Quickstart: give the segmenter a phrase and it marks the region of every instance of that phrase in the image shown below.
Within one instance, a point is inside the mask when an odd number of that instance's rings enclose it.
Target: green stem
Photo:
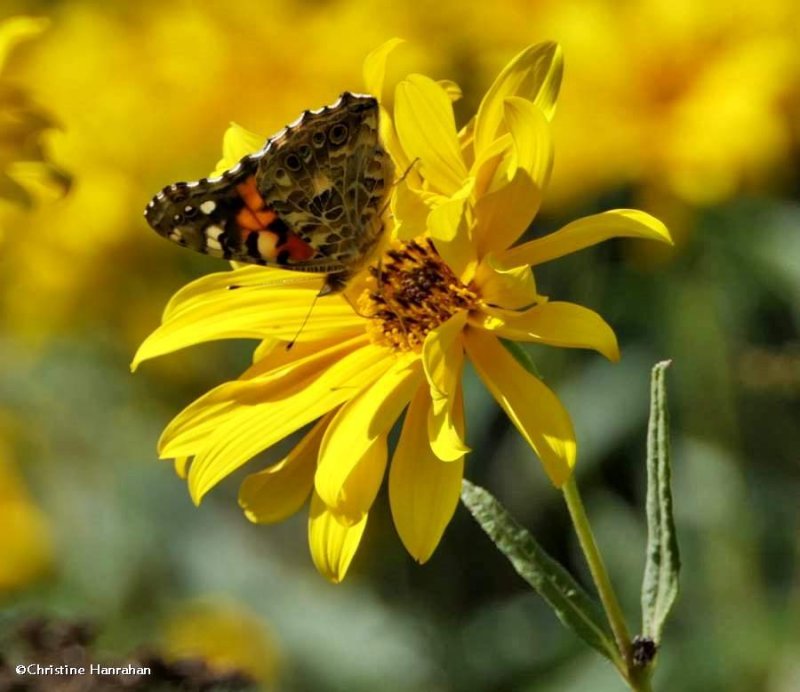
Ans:
[[[621,671],[632,689],[638,692],[651,692],[649,676],[646,672],[637,670],[633,665],[631,639],[620,604],[614,591],[597,545],[573,474],[562,488],[563,493],[580,545],[588,564],[592,578],[599,594],[605,613],[615,638],[618,649],[624,660],[626,670]]]

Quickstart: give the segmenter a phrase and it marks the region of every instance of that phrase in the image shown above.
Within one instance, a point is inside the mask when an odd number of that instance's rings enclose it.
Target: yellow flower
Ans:
[[[556,487],[567,481],[575,461],[576,445],[570,417],[552,391],[520,365],[501,343],[500,338],[596,350],[615,361],[619,354],[613,330],[592,310],[566,302],[550,302],[536,292],[531,267],[616,235],[670,241],[664,225],[641,211],[619,210],[581,219],[553,234],[509,249],[534,218],[551,165],[549,129],[561,75],[561,52],[554,43],[530,47],[513,59],[489,88],[472,122],[458,134],[451,106],[457,87],[412,74],[398,84],[392,99],[383,77],[394,40],[371,54],[364,65],[368,89],[382,98],[382,139],[407,179],[397,182],[391,199],[395,224],[388,249],[368,271],[352,280],[346,294],[321,297],[292,350],[287,351],[321,284],[319,277],[304,275],[287,284],[285,271],[248,266],[201,278],[177,292],[166,308],[161,326],[141,345],[133,364],[204,340],[243,337],[262,339],[250,367],[238,380],[221,385],[191,404],[168,425],[158,446],[161,458],[174,458],[195,502],[250,458],[307,425],[313,426],[282,461],[244,479],[239,500],[249,520],[276,523],[299,510],[310,496],[309,542],[314,563],[323,575],[336,582],[343,578],[356,551],[387,466],[387,435],[405,408],[406,415],[388,475],[389,495],[395,526],[408,552],[421,563],[431,556],[457,506],[466,452],[460,378],[465,354],[542,463]],[[225,166],[252,150],[258,140],[234,126],[225,138]]]
[[[691,204],[714,204],[730,199],[743,190],[774,188],[790,167],[797,140],[793,130],[798,120],[796,107],[800,73],[797,46],[800,6],[791,0],[734,3],[716,0],[699,3],[692,0],[638,0],[621,4],[612,0],[585,0],[579,3],[545,0],[531,7],[530,25],[542,36],[557,35],[569,56],[569,80],[562,95],[560,115],[555,130],[556,141],[570,144],[559,161],[552,195],[563,204],[581,195],[596,194],[610,185],[634,184],[652,197],[665,196]]]
[[[234,603],[210,598],[183,604],[169,619],[164,626],[164,657],[175,661],[200,658],[213,670],[220,673],[235,671],[246,673],[260,683],[262,690],[276,682],[280,665],[280,655],[273,637],[262,622]]]
[[[27,91],[10,78],[8,68],[9,60],[16,46],[37,36],[48,27],[47,19],[18,16],[0,21],[0,198],[28,207],[39,197],[52,198],[64,191],[68,182],[66,175],[48,161],[42,139],[45,132],[55,126],[55,122],[49,114],[33,102]]]
[[[54,21],[30,50],[14,52],[8,72],[41,103],[57,109],[59,128],[45,134],[53,156],[73,174],[77,183],[57,206],[40,204],[28,211],[0,203],[0,226],[7,229],[2,241],[3,269],[0,279],[0,306],[4,327],[16,336],[37,340],[94,324],[111,325],[117,337],[133,345],[151,322],[153,297],[163,294],[179,254],[161,253],[158,239],[147,231],[140,209],[158,187],[180,176],[199,177],[199,167],[214,159],[216,139],[232,117],[271,132],[285,123],[282,113],[296,112],[352,84],[353,68],[366,51],[386,37],[382,24],[365,19],[369,14],[360,3],[341,2],[299,5],[293,0],[241,0],[235,3],[164,3],[157,0],[143,0],[134,4],[72,0],[66,3],[48,3]],[[141,265],[157,254],[162,268],[142,281]],[[127,305],[123,320],[117,307],[122,301]]]
[[[53,566],[53,555],[51,537],[46,518],[29,495],[24,482],[16,468],[11,463],[4,447],[0,446],[0,526],[4,527],[0,535],[0,595],[26,586],[47,574]]]

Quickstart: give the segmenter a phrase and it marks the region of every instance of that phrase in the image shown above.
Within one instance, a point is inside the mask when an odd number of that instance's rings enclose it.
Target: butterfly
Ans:
[[[379,105],[375,97],[345,92],[335,103],[317,110],[306,111],[294,122],[268,139],[262,149],[245,157],[219,176],[192,182],[179,182],[164,188],[147,205],[144,218],[157,233],[175,243],[209,255],[242,262],[326,274],[319,296],[342,291],[353,276],[368,264],[380,244],[384,229],[382,214],[394,174],[393,162],[379,141]]]

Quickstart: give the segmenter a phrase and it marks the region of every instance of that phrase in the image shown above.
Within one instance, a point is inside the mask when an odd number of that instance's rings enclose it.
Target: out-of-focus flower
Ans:
[[[791,165],[797,112],[790,109],[790,100],[800,98],[800,53],[797,49],[797,28],[800,24],[800,6],[791,0],[753,2],[637,0],[623,3],[606,0],[571,2],[545,0],[531,8],[531,22],[538,37],[557,37],[569,57],[566,82],[554,131],[559,148],[551,200],[560,204],[625,184],[636,185],[649,196],[662,195],[691,204],[716,204],[744,191],[780,186],[780,179]]]
[[[402,4],[373,0],[297,4],[292,0],[242,0],[236,3],[159,3],[147,0],[131,5],[74,0],[52,4],[53,26],[20,66],[19,77],[41,104],[56,112],[62,129],[49,135],[53,155],[78,181],[69,196],[55,207],[5,219],[4,270],[0,280],[0,305],[10,329],[39,334],[103,321],[132,339],[150,317],[149,298],[166,290],[173,276],[166,263],[143,279],[137,268],[156,246],[138,212],[163,181],[199,177],[213,154],[210,148],[232,118],[264,133],[280,129],[287,116],[316,103],[327,103],[355,83],[357,58],[384,39],[389,25],[415,41],[414,58],[426,67],[444,68],[467,87],[466,107],[475,105],[473,87],[488,82],[510,47],[538,40],[557,39],[569,52],[568,79],[554,127],[560,154],[547,204],[558,205],[630,182],[645,187],[648,194],[676,194],[691,201],[721,199],[742,184],[765,182],[790,156],[790,127],[795,127],[794,142],[800,141],[800,93],[793,30],[798,25],[797,4],[789,0],[742,3],[636,0],[622,5],[606,0],[575,2],[507,0],[486,5],[442,0],[418,13],[409,13]],[[127,299],[124,318],[117,308],[122,295]]]
[[[47,520],[28,493],[24,481],[12,462],[5,447],[0,444],[0,539],[0,595],[27,586],[48,573],[53,563],[53,556],[51,538]]]
[[[0,21],[0,204],[5,200],[29,208],[37,198],[51,199],[61,194],[66,188],[68,180],[64,173],[49,161],[43,142],[43,135],[57,123],[46,110],[36,104],[27,90],[10,77],[8,67],[11,56],[17,46],[36,37],[48,27],[47,19],[19,16]],[[0,235],[4,225],[0,218]]]
[[[74,692],[77,688],[84,692],[117,692],[121,690],[226,690],[230,692],[254,691],[256,682],[252,676],[239,668],[215,666],[203,659],[201,649],[192,649],[191,660],[181,657],[174,661],[165,660],[163,656],[145,652],[155,646],[146,644],[123,658],[109,660],[107,653],[97,656],[95,643],[97,627],[89,620],[57,620],[35,617],[17,623],[15,636],[4,636],[4,644],[28,661],[34,661],[43,668],[60,669],[60,674],[48,676],[33,672],[20,672],[17,665],[4,659],[0,661],[0,689],[24,689],[30,692]],[[85,671],[92,668],[101,673],[89,676]],[[248,633],[256,639],[260,633],[254,628]],[[200,621],[197,626],[214,624]],[[237,642],[246,649],[246,642]]]
[[[310,104],[328,102],[353,85],[361,56],[384,38],[383,31],[358,2],[298,5],[292,0],[244,0],[235,4],[142,2],[131,5],[78,0],[52,5],[52,25],[42,41],[16,65],[20,81],[43,103],[57,111],[61,128],[49,137],[53,155],[77,180],[66,200],[24,214],[8,212],[0,284],[0,310],[10,331],[42,338],[58,330],[76,330],[100,323],[124,337],[140,333],[152,316],[152,297],[174,287],[174,271],[167,271],[169,262],[180,257],[162,253],[164,271],[143,273],[140,267],[159,242],[149,231],[140,213],[150,197],[167,180],[201,176],[231,118],[271,132],[285,125],[285,113],[298,112]],[[118,308],[125,301],[124,315]]]
[[[202,659],[211,670],[221,673],[239,671],[247,674],[263,686],[270,686],[277,682],[280,666],[280,656],[275,640],[262,621],[235,604],[226,601],[210,600],[201,600],[184,605],[175,612],[165,624],[163,638],[163,655],[168,660],[177,661],[189,659]]]
[[[550,170],[552,151],[548,118],[553,114],[561,76],[561,53],[553,43],[529,47],[510,62],[488,90],[473,121],[458,134],[451,105],[458,88],[414,73],[396,85],[392,118],[384,75],[393,40],[370,55],[365,65],[367,88],[382,98],[381,135],[399,170],[408,175],[392,189],[393,226],[391,246],[370,270],[352,280],[346,294],[321,297],[290,352],[283,346],[294,338],[321,283],[314,277],[293,285],[268,285],[282,270],[247,267],[202,278],[178,292],[167,307],[162,324],[140,347],[133,364],[205,340],[239,336],[265,339],[254,355],[254,364],[241,378],[212,390],[178,415],[166,429],[158,446],[162,458],[176,458],[195,502],[256,454],[310,423],[315,424],[282,462],[249,476],[241,487],[240,502],[250,520],[274,523],[298,511],[311,494],[309,541],[316,568],[334,582],[344,577],[364,530],[387,465],[387,435],[404,409],[408,408],[389,474],[389,494],[395,524],[406,549],[421,563],[430,557],[457,505],[466,452],[460,374],[466,352],[494,396],[538,456],[556,487],[569,479],[577,449],[569,416],[552,391],[515,361],[499,338],[597,350],[612,360],[619,358],[615,334],[599,315],[578,305],[549,301],[537,293],[530,268],[616,235],[670,241],[664,225],[641,211],[619,210],[575,221],[554,234],[509,249],[535,217]],[[234,127],[226,141],[227,166],[253,150],[254,137]]]

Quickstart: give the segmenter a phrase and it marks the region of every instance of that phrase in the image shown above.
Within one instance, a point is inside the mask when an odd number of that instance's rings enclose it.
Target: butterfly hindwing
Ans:
[[[393,173],[391,160],[381,146],[378,136],[378,102],[375,98],[345,94],[335,106],[304,114],[296,125],[289,127],[284,135],[275,138],[270,153],[261,160],[257,174],[258,187],[267,202],[301,238],[327,258],[352,272],[369,259],[384,228],[379,214]]]

